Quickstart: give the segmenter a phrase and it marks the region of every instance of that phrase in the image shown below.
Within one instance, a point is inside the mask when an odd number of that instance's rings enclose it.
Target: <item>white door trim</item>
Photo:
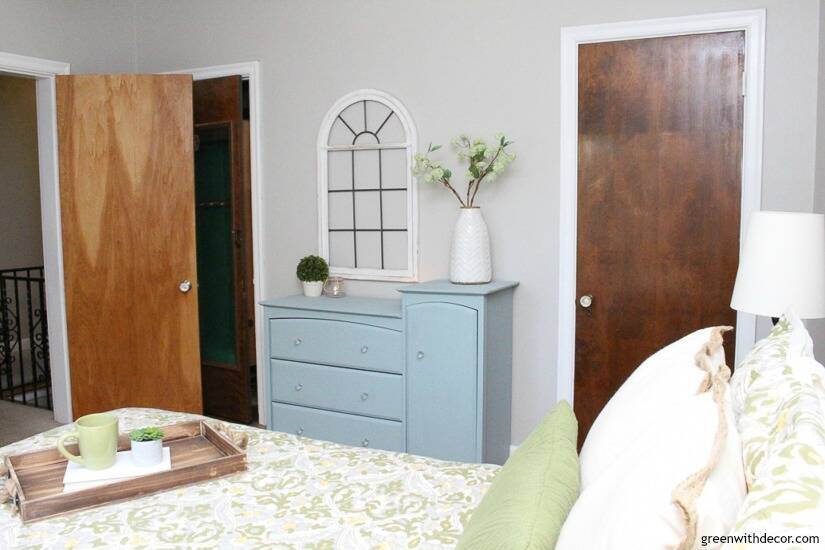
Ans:
[[[194,80],[200,80],[239,75],[249,80],[250,122],[251,192],[252,210],[253,278],[254,290],[256,339],[256,363],[259,423],[266,425],[268,416],[265,390],[268,386],[268,375],[267,362],[264,355],[263,338],[265,331],[263,310],[260,304],[263,298],[262,291],[265,270],[263,263],[263,203],[261,193],[261,183],[263,179],[263,169],[260,152],[262,120],[260,99],[261,91],[260,62],[256,61],[172,71],[163,74],[191,74]]]
[[[53,409],[54,417],[58,422],[67,423],[72,422],[72,410],[66,325],[66,312],[63,265],[59,183],[59,171],[56,108],[55,75],[69,74],[71,66],[67,63],[0,52],[0,72],[34,78],[36,82],[36,96],[41,214],[46,298]]]
[[[740,241],[744,242],[744,232],[752,212],[759,210],[761,205],[765,33],[765,9],[757,9],[680,17],[569,27],[561,28],[561,89],[560,212],[558,352],[557,358],[556,399],[573,401],[575,362],[575,323],[577,234],[578,46],[586,43],[741,30],[745,31],[746,69],[743,137],[742,182]],[[749,314],[737,313],[737,363],[753,345],[756,335],[756,317]]]

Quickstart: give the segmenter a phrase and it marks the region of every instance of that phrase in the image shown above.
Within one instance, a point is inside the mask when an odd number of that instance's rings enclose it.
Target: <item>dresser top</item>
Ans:
[[[314,297],[308,297],[301,295],[295,295],[282,298],[271,299],[262,301],[261,304],[265,306],[310,311],[330,312],[357,315],[363,315],[396,318],[402,318],[400,299],[392,299],[357,297],[346,296],[338,298],[331,298],[326,296]]]
[[[486,295],[516,287],[520,283],[513,281],[493,281],[483,284],[456,284],[446,280],[435,280],[417,284],[401,287],[398,292],[408,293],[444,294],[461,295]]]

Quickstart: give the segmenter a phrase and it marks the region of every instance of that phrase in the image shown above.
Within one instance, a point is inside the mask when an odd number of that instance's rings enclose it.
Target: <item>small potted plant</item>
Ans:
[[[131,455],[133,463],[139,466],[153,466],[158,464],[163,460],[162,441],[164,434],[162,430],[156,427],[146,427],[132,431],[128,434],[131,441]]]
[[[305,257],[299,262],[296,272],[298,279],[302,282],[304,295],[310,297],[317,297],[321,295],[324,283],[328,277],[329,273],[329,268],[326,260],[318,256],[311,255]]]

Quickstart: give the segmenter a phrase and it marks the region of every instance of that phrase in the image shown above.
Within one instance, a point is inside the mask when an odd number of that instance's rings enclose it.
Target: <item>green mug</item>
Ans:
[[[80,417],[76,422],[76,431],[65,434],[60,437],[57,444],[58,451],[68,459],[80,464],[89,469],[98,470],[108,468],[115,463],[118,445],[118,418],[110,414],[98,413]],[[80,456],[73,455],[64,448],[64,441],[71,438],[77,439],[80,452]]]

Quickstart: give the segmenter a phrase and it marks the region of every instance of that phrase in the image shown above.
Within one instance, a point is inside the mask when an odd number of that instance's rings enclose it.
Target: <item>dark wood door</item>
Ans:
[[[743,104],[744,32],[727,32],[589,44],[579,46],[577,297],[592,295],[590,308],[577,302],[574,401],[582,441],[601,409],[633,370],[654,351],[701,327],[735,324],[735,312],[729,307],[738,261],[740,216]],[[733,336],[726,339],[727,356],[733,358]]]
[[[197,413],[202,412],[200,362],[198,343],[198,311],[193,180],[192,81],[189,75],[81,75],[56,78],[60,192],[64,275],[73,416],[130,406],[149,407]],[[179,286],[186,279],[192,284],[188,293]]]
[[[242,80],[239,75],[193,82],[193,100],[196,143],[195,160],[195,190],[197,233],[197,259],[200,284],[200,327],[204,410],[207,415],[248,423],[253,419],[253,403],[249,368],[254,367],[254,325],[248,299],[253,295],[251,265],[251,236],[249,229],[250,199],[243,147],[246,142],[244,134]]]

